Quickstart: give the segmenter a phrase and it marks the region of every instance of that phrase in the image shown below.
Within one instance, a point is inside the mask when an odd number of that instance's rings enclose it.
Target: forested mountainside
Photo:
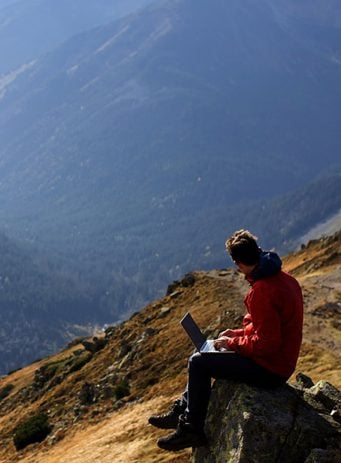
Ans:
[[[306,232],[338,211],[340,202],[340,134],[338,119],[341,100],[340,79],[340,7],[338,2],[237,1],[174,0],[157,2],[144,8],[129,15],[77,35],[0,82],[0,172],[1,230],[53,263],[58,273],[87,289],[84,293],[95,322],[118,320],[139,309],[162,292],[169,281],[197,268],[208,269],[226,266],[224,240],[235,228],[248,227],[259,235],[262,246],[288,250]],[[85,2],[83,18],[89,18],[93,3]],[[83,306],[75,304],[79,323],[83,323]],[[32,2],[17,2],[8,7],[25,7]],[[55,312],[52,303],[47,305],[46,314]],[[96,2],[102,14],[106,5]]]
[[[162,452],[154,445],[161,432],[147,425],[148,415],[165,408],[184,388],[186,381],[187,357],[194,350],[191,343],[179,324],[179,320],[189,310],[208,336],[214,336],[225,326],[236,327],[240,325],[244,312],[243,297],[249,286],[233,268],[206,272],[195,272],[168,288],[168,295],[156,300],[121,324],[110,327],[96,338],[79,339],[57,354],[38,361],[1,379],[0,384],[0,435],[1,439],[0,456],[8,463],[20,461],[24,463],[58,463],[65,461],[84,463],[121,461],[126,463],[162,461],[185,463],[190,462],[190,450],[175,454]],[[324,379],[340,388],[340,303],[341,287],[340,232],[333,236],[312,241],[300,250],[284,258],[284,268],[297,277],[302,285],[305,303],[304,338],[297,369],[290,381],[295,383],[295,373],[301,372],[312,377],[313,381]],[[16,451],[13,442],[14,428],[39,413],[45,414],[52,429],[44,442]]]
[[[96,328],[125,318],[165,290],[167,278],[177,278],[181,269],[200,268],[212,269],[212,262],[218,269],[231,264],[224,250],[225,228],[216,231],[220,237],[219,247],[215,245],[212,230],[215,223],[208,216],[202,227],[205,231],[203,244],[194,234],[190,243],[176,243],[182,237],[171,230],[162,236],[174,250],[168,261],[172,263],[170,272],[166,262],[162,263],[155,257],[154,267],[150,264],[150,273],[145,273],[144,267],[134,261],[126,263],[122,252],[119,269],[111,265],[108,256],[91,254],[87,256],[89,266],[80,273],[77,269],[85,260],[83,255],[66,256],[56,252],[40,252],[30,244],[22,245],[0,234],[0,253],[2,261],[0,280],[0,318],[1,322],[0,339],[0,374],[17,368],[35,359],[52,353],[61,348],[75,336],[93,332]],[[281,245],[282,249],[288,249],[295,244],[294,237],[304,228],[318,223],[339,205],[340,178],[336,176],[315,183],[282,198],[256,202],[244,208],[236,207],[234,213],[224,218],[236,226],[250,226],[262,238],[262,242]],[[197,254],[184,259],[185,252],[195,244],[197,248]],[[115,243],[108,243],[108,255],[114,252]],[[135,281],[131,282],[123,275],[135,274]],[[154,250],[159,249],[160,243],[155,235]],[[102,276],[102,266],[106,267],[106,275]],[[141,247],[144,234],[142,230],[141,235]],[[154,253],[152,246],[148,252]]]
[[[61,274],[51,262],[31,250],[19,245],[1,234],[0,239],[1,270],[0,279],[0,374],[4,374],[42,356],[49,355],[62,347],[76,336],[92,333],[96,322],[105,320],[98,307],[96,313],[93,312],[95,295],[73,275]]]

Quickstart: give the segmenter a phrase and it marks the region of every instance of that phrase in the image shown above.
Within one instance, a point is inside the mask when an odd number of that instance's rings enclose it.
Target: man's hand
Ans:
[[[225,337],[232,337],[232,338],[236,336],[236,335],[232,329],[228,329],[219,333],[218,338]]]
[[[214,347],[218,350],[222,350],[222,349],[230,351],[232,351],[232,349],[230,349],[228,345],[228,340],[231,339],[227,336],[219,336],[219,338],[215,340],[214,341]]]

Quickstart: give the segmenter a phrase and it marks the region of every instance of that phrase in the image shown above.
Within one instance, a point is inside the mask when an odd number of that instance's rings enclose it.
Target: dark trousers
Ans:
[[[188,365],[188,380],[187,387],[182,397],[182,405],[186,408],[185,419],[198,428],[203,428],[211,391],[211,378],[218,379],[227,379],[265,387],[275,387],[285,383],[285,379],[278,376],[258,365],[252,360],[242,356],[233,352],[222,352],[218,353],[205,354],[195,353],[190,357]]]

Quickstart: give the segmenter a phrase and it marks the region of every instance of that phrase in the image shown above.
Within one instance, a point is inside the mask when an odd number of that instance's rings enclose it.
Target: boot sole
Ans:
[[[209,444],[207,443],[209,442],[205,441],[198,440],[198,441],[190,443],[191,444],[187,443],[170,444],[165,442],[159,441],[158,440],[157,444],[161,449],[169,451],[178,451],[183,450],[183,449],[192,447],[193,448],[201,447],[205,447]]]
[[[148,420],[149,424],[150,424],[155,427],[159,429],[176,429],[178,424],[178,422],[173,424],[165,425],[159,424],[155,422],[151,421],[153,420]]]

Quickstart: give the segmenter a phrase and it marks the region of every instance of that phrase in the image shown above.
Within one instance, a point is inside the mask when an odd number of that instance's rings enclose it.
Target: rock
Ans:
[[[77,345],[82,343],[86,338],[83,335],[82,337],[78,337],[74,339],[70,342],[67,344],[67,348],[71,348]]]
[[[183,293],[180,291],[175,291],[170,294],[169,295],[170,298],[173,299],[174,299],[181,295]]]
[[[175,292],[180,288],[178,287],[190,287],[194,285],[196,280],[195,274],[191,273],[187,273],[182,279],[181,281],[176,280],[174,281],[169,285],[168,286],[167,290],[166,295],[170,295]]]
[[[103,377],[100,381],[103,385],[111,385],[115,384],[118,378],[118,375],[116,371],[112,370],[110,370],[110,373],[109,373]],[[108,370],[109,372],[109,367]]]
[[[124,357],[125,356],[131,351],[132,347],[131,345],[124,340],[121,343],[120,350],[118,356],[120,358]]]
[[[330,412],[337,407],[338,404],[341,404],[341,392],[332,385],[326,381],[320,381],[316,384],[307,391],[306,390],[306,395],[310,395],[312,397],[318,402],[319,402]]]
[[[121,361],[118,366],[118,370],[120,370],[124,367],[131,366],[136,355],[136,351],[132,350],[125,355]]]
[[[169,307],[163,307],[160,309],[159,318],[163,318],[169,314],[171,310],[171,308]]]
[[[176,280],[170,284],[168,285],[166,293],[167,296],[174,292],[181,285],[180,281]]]
[[[47,441],[50,445],[54,445],[56,443],[60,441],[64,438],[66,434],[66,430],[62,428],[58,428],[52,435],[48,437]]]
[[[73,350],[72,355],[75,355],[73,356],[77,357],[81,356],[84,352],[84,350],[82,349],[78,349],[74,351]]]
[[[89,408],[85,405],[76,405],[73,409],[74,414],[76,418],[80,417],[89,411]]]
[[[229,271],[225,269],[223,269],[219,271],[218,275],[221,277],[225,277],[229,275]]]
[[[114,337],[116,334],[117,330],[117,326],[113,325],[115,326],[109,326],[109,327],[105,329],[105,338],[109,339],[110,338],[114,338]]]
[[[196,278],[194,274],[192,273],[187,273],[181,281],[181,286],[186,287],[190,287],[194,285],[196,280]]]
[[[138,344],[140,344],[146,341],[146,339],[153,336],[158,333],[158,330],[151,328],[147,328],[142,334],[140,337],[136,342]]]
[[[253,387],[243,384],[217,380],[213,387],[205,428],[210,444],[209,451],[204,448],[199,448],[193,451],[193,463],[304,463],[308,457],[312,459],[308,463],[313,463],[315,456],[311,452],[315,449],[327,449],[328,445],[334,445],[340,431],[338,424],[331,419],[326,419],[304,401],[300,394],[291,386],[285,385],[275,389],[268,389]],[[328,448],[328,450],[340,450],[336,448]]]
[[[120,409],[124,406],[125,406],[125,402],[122,400],[118,400],[114,402],[113,405],[112,409],[115,411],[119,410]]]
[[[341,463],[341,451],[337,450],[314,449],[307,458],[304,463]]]
[[[298,373],[296,376],[296,378],[297,386],[303,389],[306,388],[310,388],[314,386],[314,384],[311,378],[306,375],[302,373]]]
[[[100,398],[105,400],[113,398],[115,395],[115,390],[113,386],[108,385],[104,385],[101,389],[100,394]]]
[[[86,382],[87,383],[84,383],[79,393],[79,400],[82,405],[89,405],[95,402],[95,388],[94,384]]]
[[[332,410],[330,414],[333,419],[339,423],[341,423],[341,406],[337,406]]]
[[[52,377],[53,376],[46,366],[44,365],[35,371],[34,378],[34,387],[38,389],[42,388]]]
[[[82,343],[85,349],[91,353],[95,353],[99,351],[104,348],[107,344],[108,343],[108,339],[104,338],[100,338],[94,337],[90,340],[83,340]]]
[[[157,330],[153,328],[148,328],[144,331],[143,335],[144,337],[148,337],[153,336],[158,333],[158,330]]]

